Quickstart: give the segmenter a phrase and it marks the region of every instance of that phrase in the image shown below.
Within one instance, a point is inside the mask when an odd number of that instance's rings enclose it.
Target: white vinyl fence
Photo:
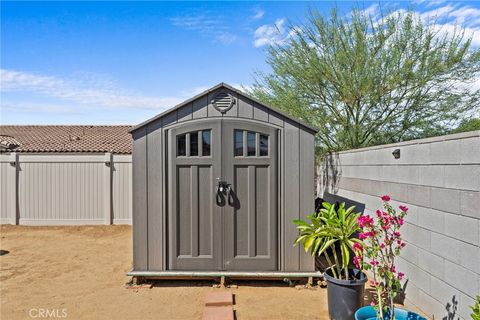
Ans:
[[[44,154],[2,153],[0,157],[0,223],[5,224],[40,225],[118,224],[131,224],[132,199],[131,180],[131,155],[101,154],[86,154],[82,153],[68,154]]]

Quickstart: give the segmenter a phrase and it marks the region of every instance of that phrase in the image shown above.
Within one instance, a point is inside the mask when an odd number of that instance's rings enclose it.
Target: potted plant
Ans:
[[[356,310],[363,305],[364,286],[367,279],[366,275],[359,269],[349,267],[351,253],[362,244],[355,236],[360,230],[357,220],[362,213],[354,213],[354,206],[346,209],[344,203],[337,206],[324,202],[323,207],[318,214],[314,213],[306,217],[311,221],[293,220],[299,230],[299,234],[295,241],[295,245],[301,243],[307,253],[309,249],[312,255],[323,255],[330,266],[325,272],[325,278],[327,282],[327,290],[329,314],[331,319],[352,319]]]
[[[470,307],[472,311],[472,312],[471,316],[472,320],[480,320],[480,295],[477,295],[475,303],[472,307],[471,305]]]
[[[378,319],[385,320],[422,319],[426,319],[417,314],[395,307],[394,302],[395,297],[402,289],[401,284],[404,274],[396,268],[395,259],[406,245],[401,236],[400,229],[404,222],[408,209],[405,205],[399,205],[399,212],[393,208],[390,203],[390,197],[386,195],[381,197],[383,204],[383,210],[377,210],[375,219],[368,215],[363,215],[358,218],[358,223],[362,231],[358,236],[363,242],[363,246],[355,247],[355,255],[354,262],[357,268],[365,270],[371,273],[370,285],[375,289],[375,298],[371,305],[359,309],[355,314],[355,320]]]

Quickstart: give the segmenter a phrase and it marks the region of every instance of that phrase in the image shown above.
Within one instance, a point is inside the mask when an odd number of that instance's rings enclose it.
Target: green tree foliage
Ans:
[[[471,131],[480,130],[480,118],[474,118],[470,119],[466,119],[462,120],[458,126],[450,132],[453,133],[458,133]]]
[[[447,133],[446,128],[478,110],[480,101],[480,90],[473,90],[471,83],[480,77],[480,50],[471,48],[471,39],[465,36],[461,27],[453,33],[447,34],[435,27],[434,23],[424,22],[412,12],[386,14],[377,20],[357,9],[348,16],[341,16],[335,10],[327,17],[316,11],[309,12],[306,24],[290,27],[290,37],[281,44],[270,46],[267,53],[267,62],[271,68],[271,73],[257,73],[255,83],[249,93],[265,103],[272,105],[319,128],[317,143],[322,151],[332,151],[393,142],[439,133]]]

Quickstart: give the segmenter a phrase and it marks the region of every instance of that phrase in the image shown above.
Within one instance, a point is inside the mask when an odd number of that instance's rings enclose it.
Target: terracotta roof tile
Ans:
[[[128,131],[133,126],[73,125],[0,125],[0,144],[2,151],[29,152],[85,152],[98,153],[109,152],[119,154],[130,154],[132,151],[132,138]]]

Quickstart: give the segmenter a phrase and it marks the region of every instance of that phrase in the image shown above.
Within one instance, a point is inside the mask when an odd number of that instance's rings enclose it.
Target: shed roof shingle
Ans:
[[[0,125],[0,146],[3,151],[28,152],[89,152],[93,153],[108,152],[119,154],[130,154],[132,151],[132,138],[128,131],[132,126],[114,125],[110,126],[106,125]]]

